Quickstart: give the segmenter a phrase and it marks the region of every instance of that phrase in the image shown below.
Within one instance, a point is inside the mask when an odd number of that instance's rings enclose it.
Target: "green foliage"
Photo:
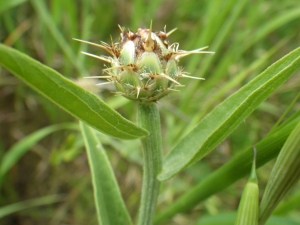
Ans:
[[[273,93],[275,89],[287,80],[300,66],[300,48],[295,50],[271,66],[265,71],[220,104],[195,127],[191,132],[187,134],[169,154],[165,157],[163,165],[163,170],[159,177],[162,180],[168,179],[190,164],[199,160],[211,151],[241,123],[242,123],[255,108],[271,94]],[[184,157],[182,154],[183,150],[185,152]]]
[[[40,198],[27,200],[27,201],[20,202],[5,206],[0,208],[0,219],[6,216],[15,212],[19,212],[19,211],[33,207],[36,207],[56,203],[64,200],[64,196],[60,195],[53,195],[51,196],[45,196]]]
[[[259,212],[259,190],[257,177],[256,172],[256,148],[254,148],[254,155],[252,165],[251,173],[247,183],[243,191],[243,192],[239,205],[235,222],[235,225],[256,225],[258,224]]]
[[[183,194],[171,205],[158,214],[155,221],[158,223],[178,213],[187,211],[209,197],[220,192],[231,185],[238,180],[249,174],[253,158],[252,147],[250,147],[240,152],[225,164],[210,174]],[[294,129],[300,118],[300,110],[297,113],[267,136],[259,142],[254,145],[257,150],[257,167],[261,167],[275,157],[276,157],[281,149],[281,147],[289,136],[292,130]]]
[[[132,224],[130,217],[126,209],[111,167],[108,159],[103,148],[102,147],[100,142],[98,141],[94,131],[85,124],[81,123],[80,125],[81,129],[84,139],[89,159],[90,169],[91,167],[92,180],[94,188],[95,203],[97,210],[99,224],[108,224],[106,225],[122,224],[126,225]]]
[[[1,13],[6,10],[10,10],[9,9],[23,3],[24,2],[28,0],[12,0],[10,1],[1,1],[0,4],[0,13]]]
[[[226,225],[230,225],[234,224],[235,218],[236,218],[236,214],[234,213],[221,213],[223,214],[215,215],[205,216],[199,220],[196,224],[197,225],[220,225],[218,224]],[[278,217],[272,216],[266,224],[267,225],[296,225],[299,223],[293,220],[280,217]]]
[[[47,136],[51,133],[62,129],[67,129],[74,130],[78,129],[78,128],[77,124],[69,123],[71,124],[61,124],[49,126],[36,131],[33,133],[27,136],[18,142],[13,145],[6,153],[2,158],[0,162],[1,162],[0,171],[0,181],[2,180],[1,179],[12,167],[26,152],[30,150],[30,148],[36,144],[43,138]]]
[[[3,45],[0,45],[0,65],[10,71],[25,82],[34,89],[74,116],[88,124],[92,127],[114,137],[124,139],[132,139],[141,137],[147,135],[148,132],[138,127],[126,119],[110,108],[96,96],[71,82],[55,71],[47,67],[19,52]]]
[[[281,200],[290,189],[292,187],[299,181],[300,177],[300,123],[299,121],[297,125],[293,130],[284,145],[277,159],[269,179],[263,196],[261,202],[259,223],[263,225]]]
[[[0,96],[0,167],[1,175],[0,204],[1,224],[43,224],[46,220],[51,224],[96,224],[100,220],[104,224],[122,224],[122,218],[129,223],[137,221],[141,189],[143,157],[138,140],[126,141],[121,139],[136,139],[147,136],[148,132],[132,123],[136,118],[137,105],[110,93],[115,90],[110,86],[98,86],[81,77],[99,75],[105,66],[97,60],[85,57],[79,52],[87,51],[97,55],[105,54],[101,49],[90,48],[86,45],[73,41],[72,37],[97,43],[101,40],[110,44],[110,34],[114,43],[118,41],[119,33],[117,24],[136,31],[139,27],[147,28],[152,19],[154,30],[178,28],[169,38],[171,43],[178,42],[181,49],[189,50],[209,45],[209,50],[217,52],[212,56],[196,55],[181,59],[180,63],[192,76],[205,77],[206,81],[179,80],[185,87],[180,88],[180,92],[172,93],[157,103],[161,119],[163,153],[166,157],[163,165],[164,171],[160,177],[161,181],[173,177],[162,183],[154,223],[167,225],[172,224],[234,224],[236,214],[224,215],[228,211],[236,211],[245,182],[242,177],[248,177],[252,161],[252,145],[257,148],[257,171],[260,193],[264,193],[269,176],[274,164],[273,159],[285,149],[292,137],[295,144],[300,138],[291,134],[299,121],[300,109],[299,100],[300,80],[299,71],[299,17],[300,9],[298,0],[281,1],[277,0],[255,1],[239,0],[179,1],[121,1],[89,0],[85,1],[35,0],[1,0],[0,5]],[[274,213],[280,216],[271,216],[265,225],[298,224],[300,220],[299,213],[299,198],[297,178],[289,188],[290,196],[286,201],[279,193],[269,199],[281,201]],[[81,125],[83,134],[78,133],[77,119],[84,121]],[[269,208],[268,217],[275,205],[267,203],[262,208]],[[88,156],[84,153],[83,138],[87,147]],[[96,133],[90,126],[104,134]],[[97,146],[103,146],[99,152]]]

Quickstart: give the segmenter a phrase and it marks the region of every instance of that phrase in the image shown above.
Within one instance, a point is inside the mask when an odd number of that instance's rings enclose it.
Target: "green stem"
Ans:
[[[148,130],[150,135],[142,139],[144,164],[143,167],[143,179],[141,201],[140,209],[139,210],[138,225],[151,225],[153,220],[157,199],[159,192],[160,182],[156,179],[157,175],[161,172],[162,164],[162,141],[159,112],[156,106],[153,102],[152,104],[139,104],[138,106],[137,121],[139,126]]]

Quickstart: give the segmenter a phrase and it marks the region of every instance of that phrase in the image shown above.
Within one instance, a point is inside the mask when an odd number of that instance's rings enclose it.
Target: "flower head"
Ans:
[[[171,91],[176,91],[176,87],[183,86],[179,83],[180,78],[184,78],[203,79],[196,77],[188,76],[178,65],[179,60],[184,57],[192,54],[209,53],[214,53],[207,51],[202,51],[208,47],[201,48],[190,51],[179,50],[179,43],[174,43],[170,45],[167,39],[176,29],[166,32],[166,28],[162,31],[152,32],[152,22],[149,29],[138,28],[137,32],[127,31],[123,27],[119,27],[121,31],[121,37],[120,42],[108,44],[104,42],[97,44],[76,39],[75,40],[95,46],[105,50],[111,55],[109,56],[99,56],[84,52],[81,53],[97,58],[111,65],[102,71],[106,75],[90,77],[88,78],[104,78],[115,85],[117,93],[129,99],[144,103],[154,102],[165,96]]]

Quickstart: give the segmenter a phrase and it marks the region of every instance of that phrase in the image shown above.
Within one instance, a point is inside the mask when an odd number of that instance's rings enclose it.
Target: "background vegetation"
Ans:
[[[121,97],[112,95],[112,86],[96,86],[93,82],[81,77],[89,75],[100,75],[104,66],[101,61],[81,55],[80,51],[88,51],[100,55],[105,54],[102,50],[82,45],[71,38],[78,38],[95,42],[103,41],[110,42],[110,36],[116,42],[119,37],[118,23],[134,31],[141,27],[148,27],[152,18],[154,30],[162,30],[165,24],[168,31],[177,26],[177,31],[170,36],[170,42],[180,42],[180,49],[190,50],[209,45],[211,50],[216,52],[214,56],[194,55],[181,60],[181,64],[192,76],[205,77],[206,81],[182,80],[186,87],[159,101],[158,105],[161,113],[163,140],[165,154],[174,147],[181,136],[189,131],[209,112],[219,103],[263,71],[268,66],[300,45],[300,6],[298,0],[281,1],[277,0],[210,0],[170,1],[116,1],[94,0],[79,1],[5,0],[0,2],[0,41],[23,52],[65,75],[87,89],[100,95],[103,100],[127,118],[134,121],[136,114],[136,104]],[[2,225],[15,224],[97,224],[97,219],[94,204],[90,173],[81,135],[75,128],[67,126],[65,122],[76,122],[72,117],[20,81],[5,70],[0,68],[0,158],[20,140],[26,140],[24,154],[1,180],[0,187],[0,207],[30,199],[39,198],[36,203],[44,206],[35,207],[19,204],[14,207],[27,208],[0,219]],[[158,212],[163,210],[188,189],[202,180],[226,162],[240,151],[258,142],[269,132],[299,93],[300,89],[300,77],[298,72],[293,76],[244,121],[244,123],[210,154],[165,183],[159,198]],[[135,217],[139,204],[141,184],[141,158],[139,140],[131,141],[120,141],[100,134],[99,138],[108,154],[127,206],[132,217]],[[193,224],[210,216],[236,211],[247,176],[218,194],[207,199],[188,212],[179,214],[163,224]],[[290,194],[290,209],[278,211],[285,218],[299,222],[299,185]],[[274,162],[270,162],[258,170],[259,187],[263,190]],[[285,118],[300,110],[300,103],[295,101]],[[43,128],[54,124],[58,126],[46,132]],[[36,138],[29,136],[33,132],[40,137]]]

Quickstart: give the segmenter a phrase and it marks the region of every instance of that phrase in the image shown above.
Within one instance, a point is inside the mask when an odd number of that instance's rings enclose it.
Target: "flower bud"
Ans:
[[[203,51],[206,47],[190,51],[178,50],[179,44],[175,43],[169,45],[167,38],[175,29],[167,33],[164,28],[164,31],[152,32],[152,23],[149,29],[143,29],[139,28],[137,32],[127,31],[123,28],[119,27],[121,31],[121,40],[117,43],[108,44],[103,42],[101,44],[97,44],[76,39],[75,40],[96,46],[105,50],[112,55],[111,57],[99,56],[83,52],[85,54],[97,58],[110,64],[110,66],[102,71],[107,75],[90,77],[88,78],[105,78],[115,85],[117,93],[129,99],[144,103],[155,102],[180,86],[179,79],[183,77],[198,79],[203,79],[186,75],[178,65],[180,58],[193,54],[206,53],[214,53],[212,52]]]

